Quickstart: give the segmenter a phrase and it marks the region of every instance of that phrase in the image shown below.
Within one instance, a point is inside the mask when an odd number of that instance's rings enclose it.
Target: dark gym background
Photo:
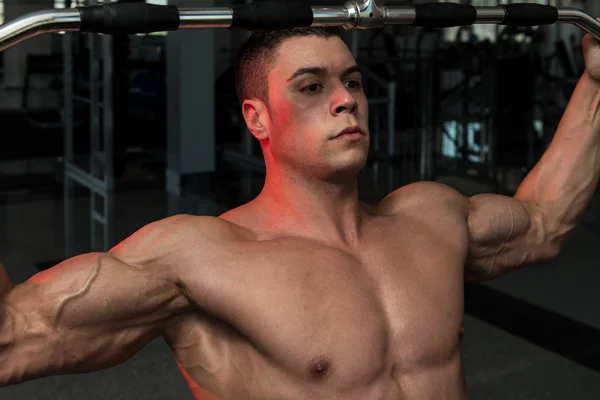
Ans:
[[[33,274],[75,254],[106,250],[148,223],[175,214],[217,215],[252,199],[262,187],[264,172],[260,150],[245,130],[233,85],[232,58],[247,33],[225,30],[184,32],[122,37],[69,34],[43,35],[0,54],[0,257],[14,282],[23,282]],[[470,195],[481,192],[512,193],[550,141],[583,66],[580,45],[583,31],[565,24],[535,29],[507,29],[492,24],[432,31],[406,27],[387,27],[379,31],[347,32],[344,36],[363,68],[370,107],[373,144],[369,165],[360,176],[363,200],[375,200],[401,185],[420,180],[438,180]],[[466,288],[466,331],[464,353],[469,390],[473,399],[598,399],[600,395],[600,249],[600,200],[596,199],[559,258],[524,270],[493,282]],[[131,360],[119,367],[93,374],[48,378],[0,390],[0,399],[192,399],[165,343],[157,339]],[[29,12],[74,4],[91,5],[96,1],[0,0],[0,19],[11,20]],[[541,4],[576,7],[600,17],[600,2],[592,0],[540,0]],[[233,1],[168,1],[181,7],[228,6]],[[494,5],[511,1],[471,0],[472,5]],[[341,0],[312,0],[309,4],[343,4]],[[418,2],[408,1],[382,1],[399,6]]]

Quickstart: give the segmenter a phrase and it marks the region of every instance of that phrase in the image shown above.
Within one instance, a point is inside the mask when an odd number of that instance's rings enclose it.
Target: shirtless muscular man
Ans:
[[[367,100],[361,85],[361,74],[349,49],[333,31],[318,28],[256,33],[243,45],[236,67],[243,114],[250,132],[260,142],[267,168],[264,189],[254,200],[217,218],[185,215],[170,217],[142,228],[109,252],[76,256],[15,286],[3,272],[0,279],[3,292],[0,313],[0,387],[52,375],[95,371],[122,363],[159,335],[166,340],[197,399],[275,399],[414,400],[464,399],[468,398],[461,356],[464,282],[482,282],[556,256],[591,200],[600,176],[600,46],[588,35],[583,42],[586,66],[551,144],[513,197],[489,194],[466,197],[440,183],[420,182],[399,188],[377,204],[364,204],[358,200],[357,175],[366,163],[370,143]]]

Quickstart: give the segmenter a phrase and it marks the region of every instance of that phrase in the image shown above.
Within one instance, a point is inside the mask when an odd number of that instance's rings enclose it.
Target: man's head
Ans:
[[[268,168],[291,170],[295,173],[322,180],[342,179],[358,173],[366,161],[369,145],[367,100],[362,88],[362,80],[354,58],[336,30],[321,28],[308,28],[292,30],[254,33],[241,48],[236,64],[237,87],[245,120],[251,133],[260,141]],[[334,139],[343,129],[357,127],[365,135],[356,140],[351,140],[347,137]]]

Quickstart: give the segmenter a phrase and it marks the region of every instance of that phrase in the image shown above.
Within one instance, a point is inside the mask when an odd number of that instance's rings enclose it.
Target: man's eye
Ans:
[[[346,87],[349,89],[353,90],[357,90],[361,88],[361,84],[360,81],[353,81],[355,80],[346,82]]]
[[[321,85],[316,83],[305,87],[305,88],[302,89],[303,92],[314,93],[318,92],[321,88]]]

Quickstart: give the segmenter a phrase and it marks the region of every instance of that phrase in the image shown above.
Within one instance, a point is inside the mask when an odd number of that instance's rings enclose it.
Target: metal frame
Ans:
[[[90,59],[89,81],[90,89],[90,97],[86,98],[74,95],[73,36],[70,32],[63,35],[64,71],[64,109],[63,113],[64,133],[64,201],[65,247],[66,257],[74,255],[74,215],[73,192],[76,183],[90,191],[90,251],[107,251],[112,244],[113,199],[112,194],[115,186],[113,168],[113,146],[112,81],[113,68],[112,55],[112,36],[90,34],[86,39],[89,45]],[[90,112],[90,148],[89,171],[76,166],[74,151],[74,104],[77,101],[88,105]],[[101,229],[101,243],[98,243],[97,226]],[[97,4],[97,0],[89,0],[89,5]]]

